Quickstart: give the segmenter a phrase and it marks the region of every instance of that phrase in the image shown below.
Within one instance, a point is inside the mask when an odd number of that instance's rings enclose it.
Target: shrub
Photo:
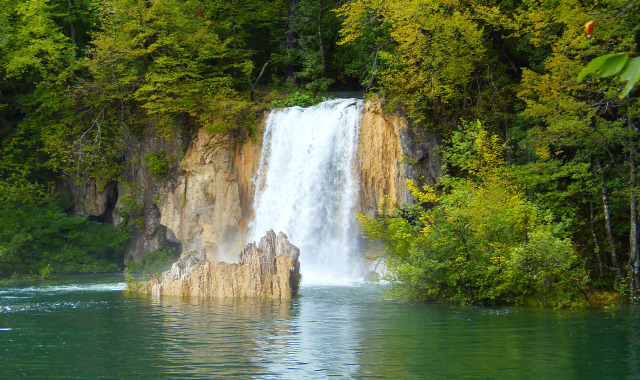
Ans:
[[[577,306],[586,303],[586,296],[583,290],[587,282],[587,272],[580,266],[577,253],[568,239],[564,239],[562,229],[526,198],[504,173],[495,139],[484,132],[467,134],[474,139],[475,149],[470,153],[465,149],[466,160],[456,162],[469,169],[472,179],[444,177],[440,194],[428,186],[420,190],[410,181],[409,188],[422,207],[418,210],[406,206],[392,215],[370,220],[359,216],[369,239],[383,241],[385,249],[383,253],[391,274],[388,278],[393,284],[392,295],[415,300],[435,300],[463,304],[501,305],[506,304],[552,307]]]
[[[137,263],[131,260],[127,261],[125,269],[126,273],[131,274],[154,275],[168,270],[171,266],[180,256],[180,249],[169,245],[165,243],[159,250],[146,254],[143,261],[139,263]]]
[[[146,165],[154,180],[164,179],[167,176],[169,168],[169,159],[167,158],[165,150],[161,150],[154,153],[148,155],[143,158]]]
[[[0,205],[0,276],[10,276],[15,274],[48,276],[55,273],[60,274],[86,272],[111,272],[120,270],[125,246],[128,240],[128,233],[111,225],[91,221],[86,217],[76,217],[65,212],[58,201],[41,204],[28,204],[5,200]]]
[[[277,99],[271,102],[272,107],[291,107],[295,106],[304,107],[308,107],[318,103],[318,99],[315,98],[312,92],[308,91],[302,92],[296,91],[291,94],[285,99]]]

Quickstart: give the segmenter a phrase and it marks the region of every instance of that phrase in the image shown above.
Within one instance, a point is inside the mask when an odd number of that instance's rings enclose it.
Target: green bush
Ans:
[[[505,174],[495,139],[481,130],[466,135],[475,140],[471,152],[466,151],[465,165],[473,175],[469,179],[444,177],[442,191],[438,193],[428,186],[419,191],[410,181],[409,188],[422,207],[418,209],[406,206],[391,216],[384,216],[371,220],[359,217],[370,240],[382,240],[385,249],[383,253],[391,274],[388,278],[394,285],[391,291],[393,295],[414,300],[435,300],[467,305],[521,305],[550,307],[581,306],[587,301],[584,291],[588,277],[571,242],[563,237],[563,230],[526,198]]]
[[[291,107],[295,106],[304,107],[308,107],[316,104],[320,101],[314,97],[313,93],[309,91],[302,92],[296,91],[288,96],[286,99],[277,99],[271,102],[272,107]]]
[[[216,98],[207,105],[207,112],[202,113],[199,118],[202,128],[208,132],[214,134],[221,134],[230,133],[236,138],[240,140],[254,137],[259,123],[262,117],[263,108],[261,105],[242,100],[234,99]]]
[[[143,261],[139,263],[137,263],[131,260],[126,262],[125,272],[128,274],[154,275],[170,269],[171,265],[179,258],[181,249],[164,244],[159,250],[146,254]]]
[[[86,217],[76,217],[65,212],[60,202],[47,201],[30,203],[23,202],[33,193],[33,187],[24,187],[30,192],[21,192],[25,197],[20,197],[20,186],[12,186],[4,182],[0,187],[12,188],[9,196],[5,196],[0,203],[0,276],[23,275],[31,275],[48,276],[52,274],[60,274],[86,272],[110,272],[120,270],[125,246],[128,240],[128,233],[108,224],[91,221]]]
[[[144,195],[143,189],[138,185],[131,183],[126,183],[125,189],[129,188],[128,191],[121,191],[119,198],[119,203],[121,203],[121,208],[116,210],[117,215],[122,218],[122,227],[127,227],[132,225],[136,225],[142,229],[144,222],[143,218],[144,208],[143,204],[139,203],[136,199],[141,199]]]
[[[169,170],[169,159],[167,158],[165,150],[161,150],[154,153],[148,155],[143,158],[146,165],[154,180],[164,179],[167,175]]]

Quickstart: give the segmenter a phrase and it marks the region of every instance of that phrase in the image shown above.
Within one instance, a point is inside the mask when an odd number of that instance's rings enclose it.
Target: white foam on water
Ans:
[[[14,295],[17,294],[40,293],[76,292],[91,291],[123,291],[126,287],[126,282],[119,282],[117,283],[91,284],[80,284],[58,285],[34,286],[19,288],[9,288],[0,290],[0,295],[10,294]],[[4,296],[7,298],[14,298],[12,297]]]

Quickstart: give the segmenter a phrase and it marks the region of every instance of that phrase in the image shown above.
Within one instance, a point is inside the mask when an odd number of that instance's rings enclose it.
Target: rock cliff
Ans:
[[[420,183],[435,184],[440,174],[441,162],[438,152],[439,139],[435,134],[423,131],[412,124],[398,113],[385,117],[382,108],[382,102],[377,96],[365,101],[361,125],[357,160],[361,192],[358,212],[362,213],[368,217],[373,217],[379,212],[390,213],[394,206],[413,201],[413,197],[406,188],[406,179],[412,179]]]
[[[75,215],[86,215],[95,220],[127,225],[132,235],[125,259],[140,262],[147,253],[153,252],[165,245],[181,246],[184,252],[196,252],[211,258],[218,252],[238,252],[243,246],[247,225],[252,215],[253,184],[251,180],[257,167],[260,151],[260,140],[239,142],[231,136],[211,135],[201,130],[192,135],[176,135],[166,138],[156,135],[150,127],[143,136],[129,138],[123,157],[123,173],[119,180],[100,185],[99,180],[87,179],[78,184],[72,181],[66,182],[60,191],[70,193],[75,201]],[[154,156],[166,165],[166,172],[154,173],[147,158]]]
[[[105,222],[111,222],[117,225],[126,225],[132,235],[125,256],[126,260],[141,261],[146,254],[157,250],[165,244],[178,246],[180,242],[160,221],[159,202],[165,193],[169,192],[177,179],[179,161],[185,150],[190,137],[186,134],[177,134],[169,138],[159,136],[150,126],[142,136],[129,136],[126,141],[121,162],[122,172],[118,181],[111,181],[105,184],[101,179],[83,178],[69,180],[62,184],[61,192],[69,193],[74,199],[74,215],[87,215],[90,219]],[[166,165],[162,173],[152,173],[145,158],[153,156]]]
[[[193,252],[186,252],[173,266],[171,270],[164,273],[160,277],[150,281],[145,286],[145,290],[155,296],[165,295],[174,296],[207,298],[228,297],[250,297],[282,299],[288,299],[296,294],[300,280],[299,263],[299,250],[289,242],[285,234],[281,232],[277,235],[271,230],[260,241],[258,245],[250,243],[240,252],[237,264],[207,259]]]
[[[227,257],[226,253],[239,251],[243,245],[248,222],[252,216],[253,184],[251,180],[257,167],[260,150],[259,144],[251,141],[239,143],[229,136],[211,135],[201,130],[195,136],[180,163],[180,171],[174,186],[162,196],[160,211],[160,223],[170,229],[181,243],[184,252],[197,252],[200,256],[210,259],[223,259],[235,261],[232,257]]]
[[[126,259],[142,260],[147,253],[153,252],[165,244],[181,246],[183,261],[197,260],[235,261],[234,253],[242,249],[249,222],[253,217],[252,205],[255,189],[252,180],[258,167],[261,149],[261,135],[254,141],[239,142],[231,136],[211,135],[201,130],[191,135],[177,135],[167,139],[154,134],[151,127],[145,135],[130,140],[123,159],[123,175],[119,181],[100,185],[93,180],[66,188],[76,199],[76,215],[87,215],[96,220],[128,225],[133,234]],[[441,164],[437,150],[439,141],[436,135],[422,131],[397,113],[389,115],[383,113],[381,99],[373,98],[365,102],[361,123],[357,164],[361,195],[356,212],[372,217],[378,212],[389,213],[395,205],[414,200],[406,189],[406,178],[414,179],[421,183],[436,183]],[[145,158],[162,151],[168,171],[160,177],[154,175]]]

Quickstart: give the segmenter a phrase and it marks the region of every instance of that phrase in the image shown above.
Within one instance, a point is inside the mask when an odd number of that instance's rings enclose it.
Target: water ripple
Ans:
[[[107,290],[104,284],[77,283],[56,285],[59,292],[34,292],[26,299],[0,299],[0,353],[3,377],[92,378],[177,378],[200,379],[222,378],[237,379],[409,378],[627,378],[639,373],[640,341],[640,319],[637,311],[621,311],[615,316],[591,312],[547,313],[533,310],[466,308],[442,305],[390,302],[382,300],[382,288],[375,286],[332,287],[302,286],[300,298],[289,301],[255,300],[188,300],[177,298],[150,299]],[[120,287],[120,281],[113,281],[114,289]],[[68,289],[95,289],[82,291]]]
[[[91,292],[114,291],[123,291],[126,287],[126,282],[119,282],[117,283],[89,284],[50,285],[48,286],[33,286],[17,288],[8,288],[0,290],[0,296],[7,298],[6,294],[19,294],[42,293],[53,293],[76,292]]]

